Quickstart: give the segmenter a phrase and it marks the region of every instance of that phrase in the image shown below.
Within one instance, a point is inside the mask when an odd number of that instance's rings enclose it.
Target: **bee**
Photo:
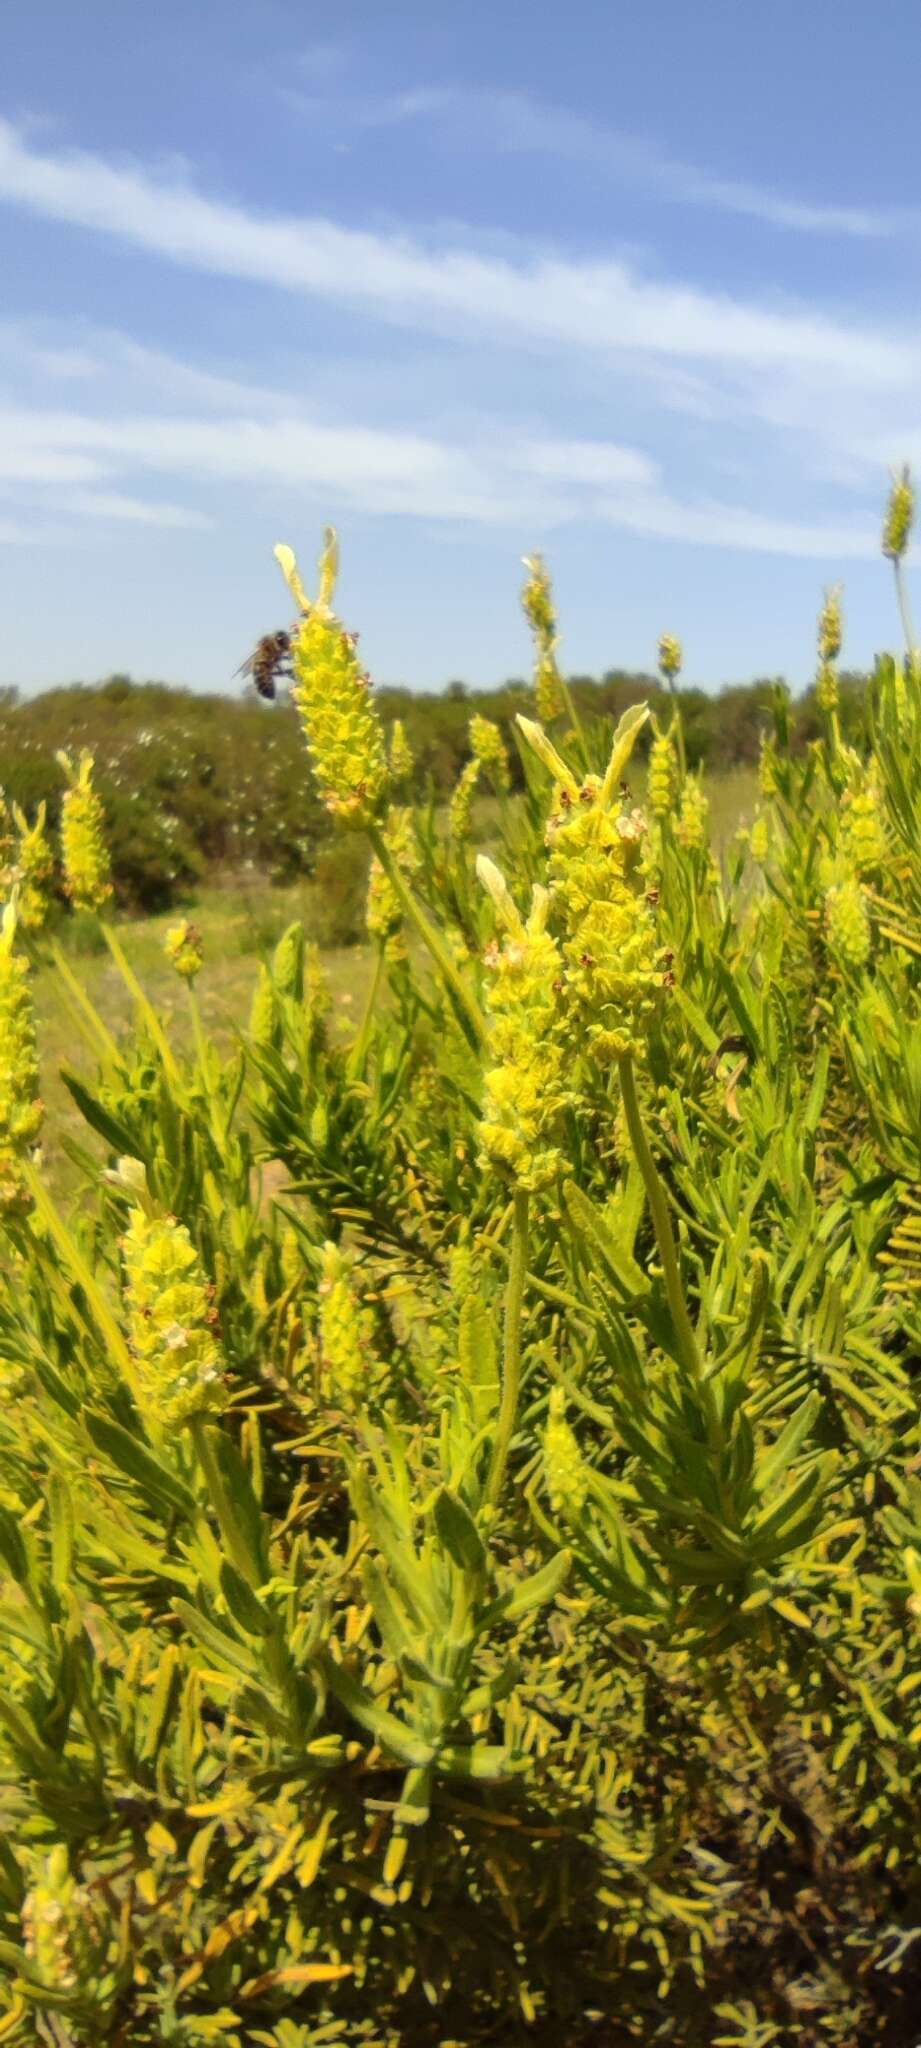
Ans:
[[[276,699],[277,678],[290,675],[291,635],[286,629],[264,635],[257,643],[254,649],[235,674],[250,677],[259,695],[269,701]]]

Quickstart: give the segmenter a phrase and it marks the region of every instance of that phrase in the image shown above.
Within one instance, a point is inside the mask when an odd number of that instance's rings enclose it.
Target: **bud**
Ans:
[[[104,1923],[99,1917],[98,1905],[89,1891],[79,1885],[69,1871],[66,1846],[57,1844],[43,1862],[39,1877],[27,1893],[22,1908],[23,1941],[31,1976],[48,1990],[67,1995],[80,1994],[91,1999],[106,1955],[107,1941]]]
[[[165,954],[180,977],[192,985],[203,964],[203,952],[201,936],[196,927],[186,919],[167,930],[164,945]]]
[[[303,925],[296,921],[287,927],[273,953],[272,976],[276,987],[282,996],[300,1001],[303,995],[305,952]]]
[[[214,1327],[216,1319],[209,1292],[187,1229],[174,1216],[156,1217],[136,1207],[122,1241],[129,1343],[137,1368],[140,1401],[150,1420],[162,1431],[182,1428],[195,1418],[220,1413],[227,1404],[222,1352]]]
[[[535,641],[534,685],[536,706],[540,720],[549,724],[563,709],[563,691],[556,659],[557,623],[549,574],[541,556],[524,557],[524,565],[530,574],[522,592],[522,604]]]
[[[14,838],[11,813],[2,790],[0,790],[0,902],[6,902],[17,878],[18,871],[14,858]]]
[[[38,1097],[38,1064],[35,1020],[26,961],[15,953],[16,909],[15,900],[6,906],[0,927],[0,1212],[29,1205],[20,1165],[37,1140],[43,1117],[43,1107]]]
[[[819,709],[826,713],[830,713],[837,709],[839,698],[838,676],[835,668],[829,664],[824,664],[819,667],[816,680],[816,699]]]
[[[871,930],[865,893],[856,878],[848,876],[828,889],[825,900],[826,935],[829,949],[840,964],[857,971],[866,965],[871,952]]]
[[[320,573],[320,594],[316,607],[307,605],[292,550],[276,548],[276,555],[305,615],[292,634],[291,658],[295,678],[291,694],[300,714],[308,747],[326,807],[341,823],[364,826],[379,814],[388,779],[382,725],[372,702],[370,679],[359,664],[353,636],[346,632],[331,610],[338,558],[334,532],[329,528]]]
[[[758,773],[760,790],[763,797],[768,798],[777,793],[777,757],[775,749],[770,739],[762,737]]]
[[[39,806],[32,826],[17,805],[13,805],[13,815],[18,835],[15,863],[18,888],[18,918],[23,930],[34,933],[42,929],[47,919],[50,906],[50,894],[54,873],[54,857],[45,833],[46,806],[43,801]]]
[[[320,1369],[328,1394],[345,1406],[350,1406],[365,1386],[369,1375],[368,1320],[361,1312],[352,1290],[349,1261],[335,1244],[328,1241],[323,1248],[321,1276],[319,1287],[319,1357]]]
[[[391,959],[406,957],[402,936],[404,919],[402,906],[391,882],[376,855],[370,865],[366,905],[366,924],[368,935],[372,940],[386,947]],[[411,809],[391,806],[383,827],[383,837],[399,870],[409,880],[419,868],[419,855],[413,827],[413,814]]]
[[[271,975],[265,966],[261,964],[252,999],[249,1022],[249,1034],[253,1044],[259,1048],[267,1049],[275,1043],[278,1036],[280,1022],[277,999]]]
[[[449,806],[449,827],[452,840],[459,843],[469,837],[472,818],[472,807],[480,772],[480,762],[475,759],[465,765],[451,795]]]
[[[756,816],[751,829],[750,840],[750,849],[752,857],[758,864],[763,865],[768,859],[770,843],[770,830],[768,817],[762,812]]]
[[[899,475],[894,476],[887,505],[882,534],[882,550],[885,556],[895,561],[901,560],[906,551],[914,521],[915,509],[915,496],[907,464]]]
[[[535,888],[527,923],[521,918],[498,868],[483,855],[477,861],[478,877],[491,896],[507,937],[501,949],[494,941],[486,955],[492,978],[487,997],[489,1066],[485,1076],[480,1136],[484,1160],[521,1189],[538,1190],[552,1183],[560,1166],[555,1142],[558,1120],[567,1101],[560,1005],[564,987],[562,959],[558,947],[546,930],[549,898],[547,890]]]
[[[879,868],[885,856],[886,844],[877,794],[868,783],[854,790],[845,790],[841,802],[841,842],[849,865],[857,875],[861,876]]]
[[[61,835],[65,890],[75,908],[100,912],[112,896],[109,859],[104,834],[104,814],[100,800],[92,786],[93,756],[84,749],[77,769],[65,753],[59,752],[56,758],[69,778],[70,786],[64,796],[61,815]]]
[[[683,654],[680,640],[670,634],[662,634],[658,644],[658,659],[660,672],[670,685],[681,671]]]
[[[390,734],[389,761],[390,776],[396,785],[408,783],[413,775],[415,766],[414,757],[401,720],[397,719],[393,723]]]
[[[675,750],[670,734],[658,732],[653,740],[650,752],[647,785],[647,792],[650,809],[657,818],[663,818],[669,815],[673,808],[677,791],[678,767]]]
[[[686,778],[682,791],[679,817],[676,826],[676,836],[683,847],[690,851],[700,851],[706,846],[708,834],[709,802],[704,792],[698,777],[690,775]]]
[[[565,1397],[561,1387],[554,1387],[550,1394],[548,1422],[544,1435],[544,1466],[551,1506],[555,1513],[577,1518],[585,1506],[588,1488],[588,1474],[577,1440],[565,1417]]]
[[[473,756],[489,774],[497,789],[505,793],[510,788],[510,775],[508,755],[500,729],[494,722],[475,714],[470,721],[469,732],[470,745]]]
[[[836,662],[841,650],[843,627],[839,585],[826,590],[822,609],[819,616],[817,640],[820,667]]]

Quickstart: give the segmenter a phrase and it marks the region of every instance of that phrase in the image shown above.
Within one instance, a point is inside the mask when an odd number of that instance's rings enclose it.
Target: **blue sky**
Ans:
[[[916,0],[776,0],[757,10],[730,0],[570,0],[566,9],[481,0],[318,6],[292,0],[47,1],[41,9],[6,8],[0,40],[0,678],[29,687],[119,670],[221,689],[257,634],[287,620],[288,604],[270,549],[285,538],[310,567],[327,519],[343,534],[341,609],[379,680],[488,682],[527,669],[528,642],[517,604],[521,554],[543,547],[554,570],[569,668],[650,665],[660,630],[684,637],[688,678],[710,685],[772,672],[807,681],[822,585],[844,580],[848,660],[861,664],[897,636],[893,602],[877,539],[889,465],[921,456],[921,194],[917,191],[915,82],[921,38]]]

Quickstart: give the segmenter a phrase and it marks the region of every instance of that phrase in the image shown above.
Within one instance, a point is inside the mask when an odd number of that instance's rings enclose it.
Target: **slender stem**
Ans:
[[[496,1504],[502,1485],[517,1414],[520,1384],[521,1346],[521,1324],[528,1251],[529,1221],[529,1197],[526,1191],[517,1190],[514,1199],[513,1232],[506,1294],[501,1398],[492,1458],[483,1503],[492,1506]]]
[[[669,684],[669,691],[673,706],[672,729],[675,736],[681,779],[683,783],[687,773],[687,767],[685,743],[683,728],[683,721],[679,707],[674,679],[670,679]]]
[[[372,822],[368,829],[372,847],[404,911],[428,949],[445,983],[466,1033],[475,1050],[480,1050],[485,1040],[485,1023],[478,1004],[460,975],[441,936],[426,916],[407,884],[378,826]]]
[[[677,1250],[663,1187],[648,1141],[640,1109],[631,1053],[619,1055],[618,1063],[625,1116],[634,1153],[644,1181],[663,1270],[667,1296],[683,1362],[696,1383],[702,1380],[701,1361],[681,1282]]]
[[[578,739],[584,750],[584,733],[580,718],[567,680],[558,670],[557,672],[564,704],[568,716]]]
[[[199,1415],[191,1420],[190,1429],[194,1446],[224,1541],[231,1560],[241,1576],[253,1590],[258,1590],[260,1576],[246,1544],[240,1540],[238,1525],[219,1464],[211,1445],[207,1426]]]
[[[910,600],[904,574],[902,559],[894,557],[893,564],[898,604],[909,658],[913,657],[916,650],[916,642]]]
[[[373,975],[370,984],[359,1031],[349,1056],[349,1070],[352,1075],[360,1075],[363,1070],[382,981],[384,966],[384,944],[378,944]]]

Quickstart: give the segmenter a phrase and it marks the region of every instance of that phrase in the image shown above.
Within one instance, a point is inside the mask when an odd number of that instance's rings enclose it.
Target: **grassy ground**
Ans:
[[[235,1032],[247,1017],[259,963],[294,919],[302,919],[309,934],[323,929],[322,907],[315,882],[277,889],[254,873],[238,874],[202,889],[188,913],[202,934],[206,963],[197,986],[205,1029],[222,1050],[231,1048]],[[66,986],[45,948],[34,985],[39,1028],[43,1097],[47,1108],[42,1151],[51,1180],[64,1191],[72,1180],[63,1140],[83,1138],[85,1128],[59,1073],[63,1061],[91,1078],[94,1068],[93,1055],[85,1046]],[[181,1048],[191,1040],[187,992],[163,954],[165,932],[179,914],[171,912],[158,916],[118,922],[118,937],[130,964],[170,1034]],[[93,920],[70,919],[60,929],[59,943],[91,1002],[115,1036],[127,1030],[132,1018],[132,1000]],[[323,947],[323,959],[334,988],[336,1009],[346,1033],[360,1012],[372,969],[368,948],[358,945]],[[756,797],[756,777],[751,770],[738,770],[708,785],[715,847],[725,849],[738,826],[751,817]],[[479,844],[490,844],[497,807],[488,797],[479,805],[474,827]]]
[[[291,922],[301,917],[310,928],[313,900],[309,883],[279,890],[256,878],[234,877],[232,882],[204,889],[188,913],[202,935],[206,962],[196,988],[206,1032],[221,1049],[230,1050],[239,1025],[245,1024],[260,962]],[[95,1058],[82,1037],[67,989],[51,957],[45,957],[35,974],[34,985],[46,1119],[42,1139],[43,1158],[52,1181],[62,1188],[68,1186],[71,1172],[61,1141],[83,1137],[86,1129],[59,1074],[63,1061],[90,1079]],[[172,1039],[182,1049],[192,1041],[187,991],[163,953],[166,930],[178,917],[172,911],[161,916],[118,922],[118,939],[131,966]],[[59,943],[87,996],[116,1037],[129,1028],[134,1010],[131,997],[94,923],[75,922],[62,928]],[[324,949],[324,963],[334,985],[336,1006],[346,1032],[360,1011],[370,975],[370,957],[365,947]]]

